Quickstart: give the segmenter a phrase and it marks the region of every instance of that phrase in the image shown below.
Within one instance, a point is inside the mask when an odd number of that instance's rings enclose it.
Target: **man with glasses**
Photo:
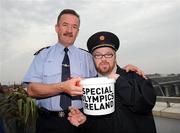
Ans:
[[[83,122],[81,120],[79,123],[79,118],[84,118],[84,123],[85,121],[84,127],[85,131],[92,133],[96,132],[96,133],[100,132],[123,133],[156,133],[156,130],[154,120],[152,113],[152,110],[155,104],[156,98],[156,94],[150,80],[144,78],[133,72],[127,72],[119,67],[116,60],[116,52],[119,47],[119,41],[118,37],[114,34],[110,32],[98,32],[93,35],[88,39],[87,46],[89,51],[93,56],[94,63],[99,76],[107,76],[116,79],[115,88],[115,112],[107,115],[99,116],[87,116],[87,118],[78,110],[74,108],[70,108],[71,112],[69,114],[69,119],[71,123],[77,126]]]

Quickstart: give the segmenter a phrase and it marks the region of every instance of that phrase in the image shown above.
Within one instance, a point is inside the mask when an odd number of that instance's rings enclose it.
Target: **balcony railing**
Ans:
[[[157,97],[156,101],[159,102],[166,102],[167,103],[167,107],[171,107],[170,104],[171,103],[180,103],[180,97],[173,97],[161,96],[157,96]]]

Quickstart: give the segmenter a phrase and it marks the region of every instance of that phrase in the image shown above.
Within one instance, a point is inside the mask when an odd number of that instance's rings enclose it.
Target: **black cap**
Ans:
[[[103,32],[98,32],[94,34],[88,39],[87,44],[88,49],[91,54],[95,49],[102,47],[110,47],[114,49],[116,51],[118,50],[120,43],[120,42],[117,36],[114,34],[110,32],[102,31]]]

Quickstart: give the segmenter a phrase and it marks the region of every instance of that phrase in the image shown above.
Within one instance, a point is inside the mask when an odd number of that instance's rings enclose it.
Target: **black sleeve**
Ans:
[[[132,95],[132,99],[135,100],[131,102],[133,102],[133,105],[132,110],[136,112],[143,113],[147,113],[151,111],[152,111],[153,108],[155,104],[156,100],[156,94],[155,89],[154,89],[150,80],[151,79],[145,79],[135,74],[134,73],[133,85],[134,83],[133,88],[134,94]]]
[[[124,81],[121,80],[123,79],[118,79],[116,86],[117,87],[119,88],[119,94],[120,94],[122,98],[121,99],[123,104],[129,108],[130,110],[134,112],[144,114],[142,113],[147,113],[151,112],[153,107],[154,107],[156,100],[156,93],[154,89],[150,80],[151,79],[145,79],[138,75],[134,73],[129,73],[127,76],[123,77]],[[121,85],[124,84],[124,86]]]
[[[116,99],[115,99],[116,101],[114,102],[118,105],[116,106],[119,106],[123,105],[130,106],[132,105],[131,100],[132,90],[133,90],[130,84],[130,82],[123,77],[121,76],[120,75],[116,81],[115,86],[115,95]]]

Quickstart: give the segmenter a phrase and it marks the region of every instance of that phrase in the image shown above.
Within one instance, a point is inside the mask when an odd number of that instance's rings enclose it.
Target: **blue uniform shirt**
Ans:
[[[36,55],[25,76],[23,80],[23,82],[35,82],[48,84],[57,83],[61,82],[61,69],[62,63],[64,56],[64,46],[58,43],[54,45],[47,49],[42,50],[38,55]],[[68,54],[70,62],[70,65],[71,77],[91,77],[96,75],[96,71],[94,65],[91,54],[85,51],[75,47],[76,46],[72,45],[67,48],[69,49]],[[54,111],[59,111],[63,109],[60,106],[60,95],[56,95],[58,96],[53,96],[48,98],[36,100],[39,107],[43,107],[49,110]],[[72,106],[79,107],[77,108],[82,108],[82,101],[80,100],[72,100]]]

